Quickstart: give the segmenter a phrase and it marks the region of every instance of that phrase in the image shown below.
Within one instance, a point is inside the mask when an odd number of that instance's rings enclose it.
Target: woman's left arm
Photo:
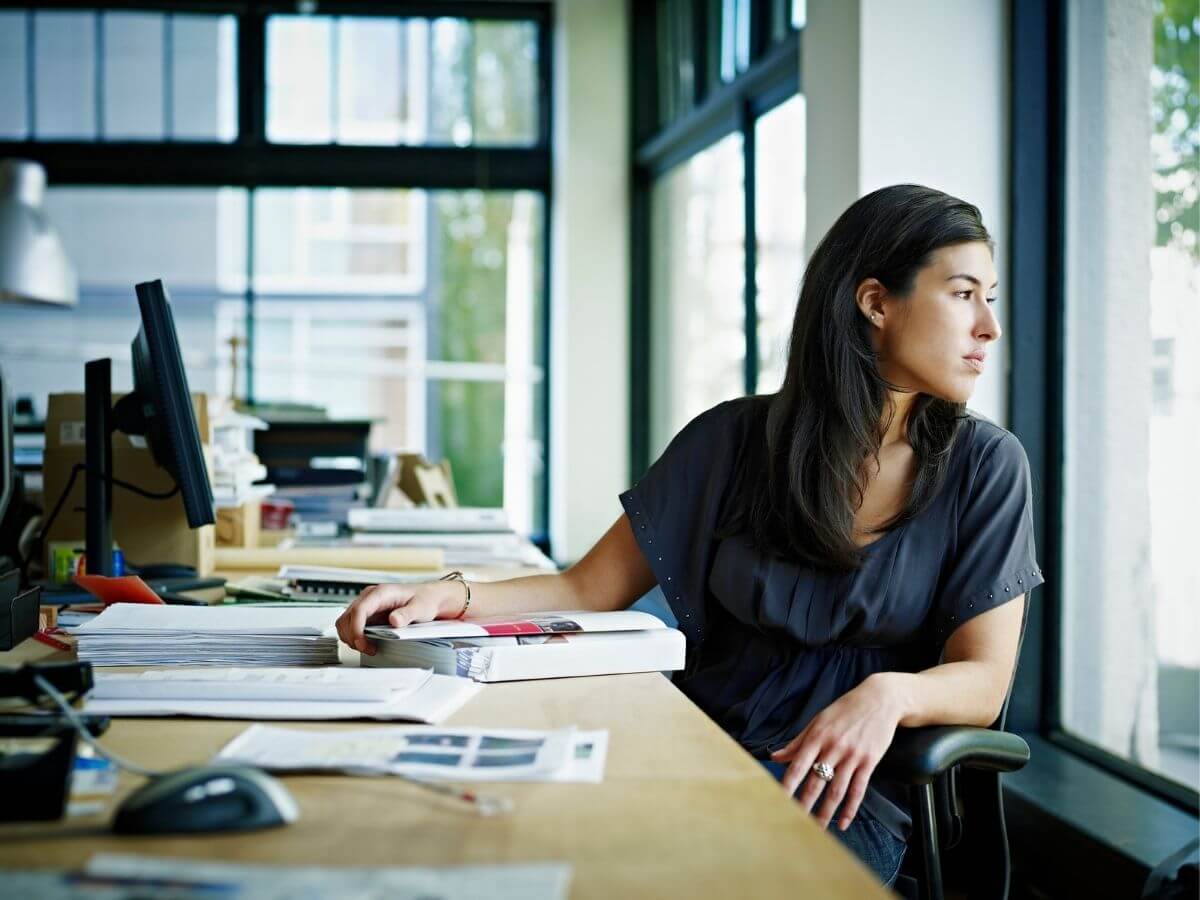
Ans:
[[[816,816],[822,827],[826,827],[841,804],[838,826],[844,831],[856,815],[871,775],[892,742],[896,728],[939,724],[990,725],[1001,711],[1015,665],[1025,599],[1024,594],[959,626],[946,642],[942,663],[920,673],[884,672],[872,675],[813,718],[806,728],[787,745],[771,755],[775,761],[791,761],[781,783],[790,796],[803,783],[798,800],[810,812],[824,789]],[[827,763],[836,773],[828,785],[810,771],[817,762]]]

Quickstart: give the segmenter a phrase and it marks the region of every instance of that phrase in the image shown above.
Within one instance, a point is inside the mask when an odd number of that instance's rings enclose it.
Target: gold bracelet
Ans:
[[[440,581],[448,581],[455,580],[459,582],[464,586],[466,593],[466,597],[464,606],[460,613],[452,618],[459,619],[463,619],[466,615],[471,603],[471,590],[461,571],[454,570],[439,578]]]

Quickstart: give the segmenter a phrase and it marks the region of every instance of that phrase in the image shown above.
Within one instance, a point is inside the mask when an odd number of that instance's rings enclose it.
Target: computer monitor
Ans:
[[[111,434],[114,429],[145,438],[155,462],[173,476],[182,498],[189,527],[196,528],[215,522],[213,497],[168,295],[160,279],[135,285],[142,324],[131,346],[134,380],[133,391],[111,406],[111,359],[90,361],[85,367],[86,453],[86,528],[88,572],[95,574],[112,575],[111,504]]]

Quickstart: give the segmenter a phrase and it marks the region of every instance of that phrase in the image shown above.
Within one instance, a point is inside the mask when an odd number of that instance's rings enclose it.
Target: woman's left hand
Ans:
[[[838,825],[843,832],[853,819],[865,794],[870,776],[890,745],[901,717],[900,704],[882,673],[867,678],[858,686],[845,694],[813,718],[805,729],[784,747],[770,755],[777,762],[790,761],[781,784],[790,797],[803,784],[797,800],[810,812],[820,796],[821,803],[815,814],[822,828],[826,828],[841,803]],[[834,779],[827,783],[811,769],[819,761],[834,769]]]

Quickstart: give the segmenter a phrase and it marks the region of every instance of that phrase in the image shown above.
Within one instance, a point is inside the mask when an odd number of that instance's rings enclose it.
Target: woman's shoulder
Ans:
[[[751,395],[736,398],[719,403],[694,417],[679,433],[682,436],[710,438],[733,438],[736,443],[765,416],[771,397],[770,395]]]
[[[1028,463],[1025,451],[1016,435],[981,413],[967,408],[960,428],[959,437],[963,450],[962,457],[968,471],[976,473],[985,468],[1028,468]]]

